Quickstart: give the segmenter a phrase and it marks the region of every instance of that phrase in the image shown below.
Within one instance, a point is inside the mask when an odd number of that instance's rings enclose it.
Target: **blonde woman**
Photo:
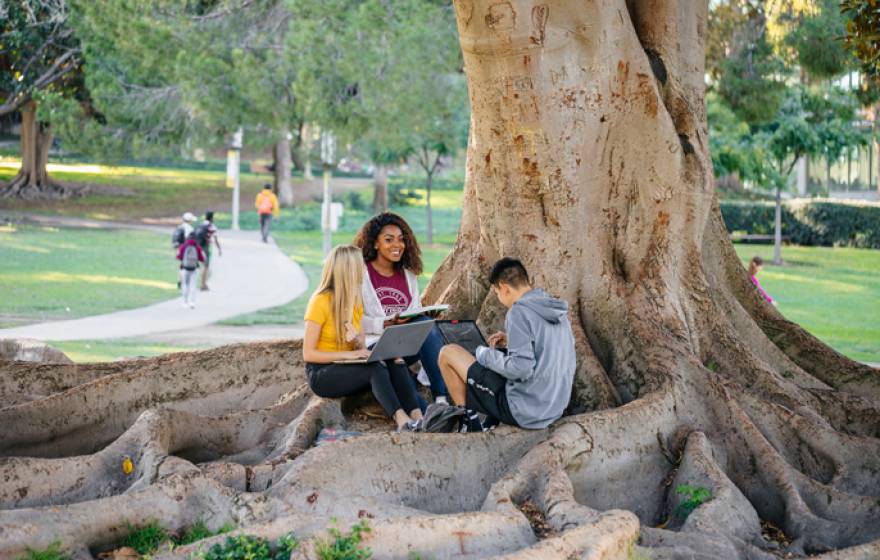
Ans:
[[[305,315],[305,329],[303,352],[310,389],[320,397],[337,398],[358,393],[370,386],[375,397],[396,423],[399,431],[413,431],[421,416],[415,391],[409,379],[405,364],[398,364],[391,360],[367,364],[340,364],[333,361],[366,358],[369,354],[365,347],[365,335],[361,326],[363,311],[361,292],[364,264],[360,249],[350,245],[341,245],[334,248],[325,261],[319,287],[310,299]]]

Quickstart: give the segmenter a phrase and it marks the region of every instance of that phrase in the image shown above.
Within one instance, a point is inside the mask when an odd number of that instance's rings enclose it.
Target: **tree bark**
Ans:
[[[273,151],[274,170],[273,189],[278,196],[279,200],[279,204],[283,207],[292,207],[294,203],[294,196],[291,178],[291,144],[287,130],[282,131],[281,139],[275,145]]]
[[[22,163],[18,174],[7,184],[0,188],[0,198],[11,198],[15,197],[28,199],[49,198],[61,198],[73,195],[74,191],[50,180],[47,169],[49,152],[53,143],[54,135],[50,127],[39,122],[36,112],[38,107],[35,101],[29,101],[22,109],[21,135],[20,136]]]
[[[383,212],[388,210],[388,170],[386,165],[379,164],[375,164],[373,176],[374,190],[374,194],[372,206],[375,213]]]
[[[303,122],[299,122],[295,141],[293,147],[292,156],[293,169],[300,171],[304,171],[305,165],[302,152],[303,146],[303,135],[305,126]]]
[[[426,173],[426,243],[429,247],[433,245],[433,220],[431,203],[431,199],[433,180],[433,170]]]
[[[782,241],[782,221],[781,192],[781,188],[777,186],[775,194],[774,230],[774,254],[773,265],[782,265],[781,247]]]
[[[128,527],[156,517],[177,531],[198,519],[234,523],[250,534],[275,537],[294,530],[307,553],[334,517],[345,527],[363,518],[372,526],[368,544],[377,558],[431,557],[772,559],[845,549],[819,559],[874,558],[880,554],[880,376],[875,369],[850,361],[784,318],[757,293],[728,238],[715,196],[705,117],[703,56],[707,5],[687,0],[631,1],[456,0],[455,6],[472,108],[462,223],[453,251],[433,276],[422,301],[450,303],[454,316],[476,317],[487,332],[501,327],[505,313],[485,282],[487,271],[497,257],[514,254],[524,261],[536,285],[567,301],[579,359],[569,415],[540,432],[503,427],[492,432],[442,435],[388,433],[390,424],[366,425],[359,400],[322,400],[308,393],[299,342],[262,343],[104,365],[0,366],[0,426],[0,520],[0,555],[14,557],[59,540],[74,554],[107,546]],[[320,426],[343,425],[367,435],[311,449]],[[678,488],[705,489],[710,499],[689,504]],[[133,456],[135,472],[124,476],[118,467],[125,455]],[[775,545],[764,534],[771,525],[779,529]],[[181,559],[195,550],[185,547],[168,554]]]

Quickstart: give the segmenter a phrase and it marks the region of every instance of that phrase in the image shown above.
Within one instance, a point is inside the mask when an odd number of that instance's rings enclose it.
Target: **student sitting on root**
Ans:
[[[364,265],[360,249],[350,245],[342,245],[334,248],[325,260],[320,285],[309,301],[305,315],[305,331],[303,345],[303,355],[310,389],[319,397],[336,398],[356,394],[369,386],[377,400],[397,424],[398,431],[413,431],[422,415],[405,364],[396,364],[393,359],[385,362],[346,364],[332,362],[343,360],[366,358],[370,355],[365,348],[365,336],[361,326],[363,311],[361,293]]]
[[[476,358],[459,345],[447,345],[441,350],[439,362],[444,379],[454,402],[471,410],[488,415],[488,420],[533,429],[544,428],[560,417],[569,401],[575,369],[574,341],[568,317],[568,302],[552,298],[546,292],[531,287],[526,269],[518,259],[504,258],[494,264],[489,280],[498,298],[509,310],[505,321],[506,331],[489,336],[490,347],[477,347]],[[507,346],[506,354],[494,347]]]

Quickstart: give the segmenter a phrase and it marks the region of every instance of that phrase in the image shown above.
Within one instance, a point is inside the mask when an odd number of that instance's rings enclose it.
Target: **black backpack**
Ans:
[[[183,225],[179,225],[174,231],[172,235],[172,242],[175,247],[179,247],[181,245],[185,242],[185,238],[184,227]]]
[[[196,240],[200,246],[204,249],[210,244],[211,238],[210,224],[201,224],[195,231]]]

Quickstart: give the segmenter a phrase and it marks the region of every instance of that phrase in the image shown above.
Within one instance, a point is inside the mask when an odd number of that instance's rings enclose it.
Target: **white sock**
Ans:
[[[435,403],[449,404],[448,403],[448,401],[446,396],[445,396],[442,395],[435,398]]]

